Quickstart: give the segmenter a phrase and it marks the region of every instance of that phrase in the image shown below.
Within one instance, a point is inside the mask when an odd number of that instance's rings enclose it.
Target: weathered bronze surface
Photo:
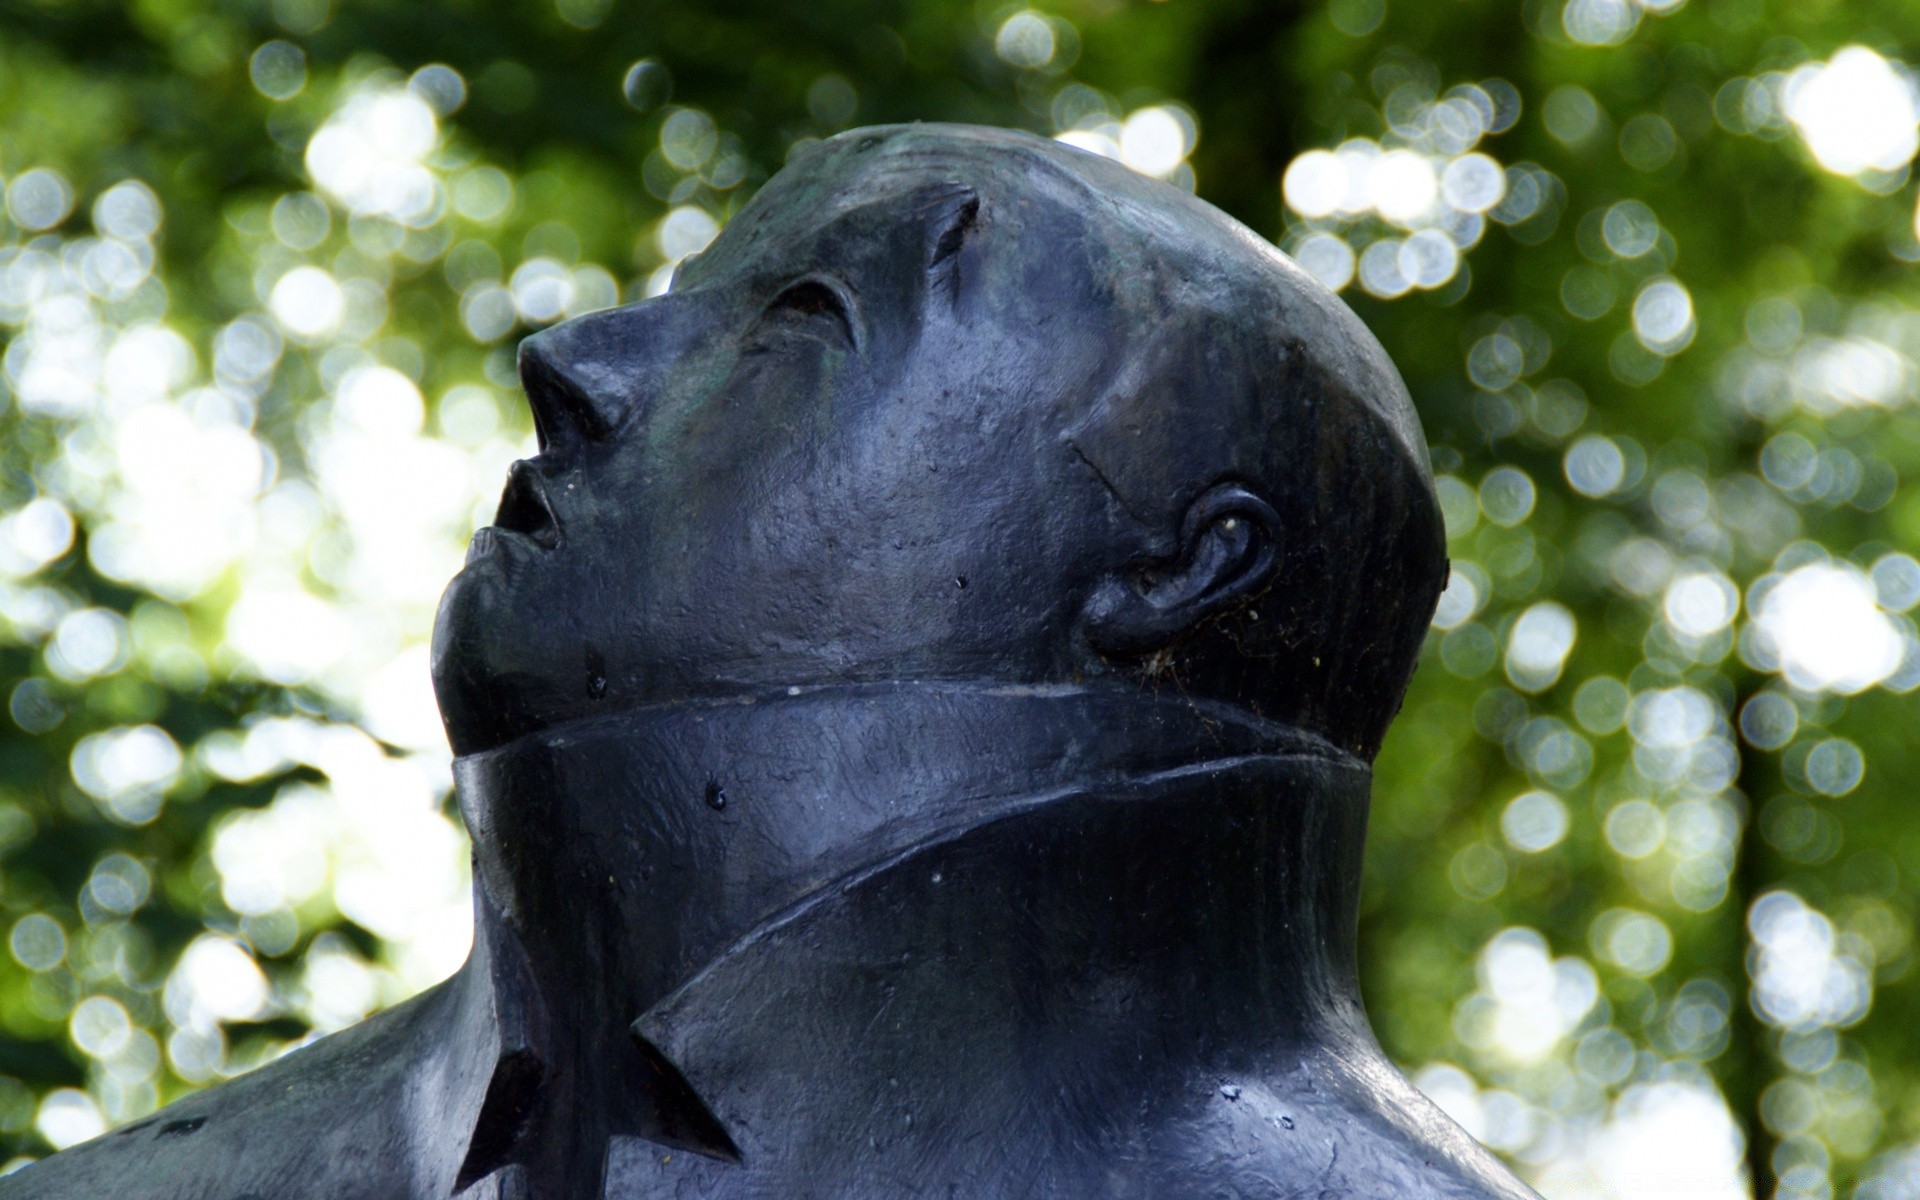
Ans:
[[[604,1197],[1524,1197],[1532,1194],[1405,1082],[1376,1047],[1355,986],[1355,909],[1373,753],[1400,699],[1447,568],[1424,442],[1403,385],[1376,342],[1340,302],[1258,238],[1200,201],[1107,161],[1031,136],[958,126],[857,130],[811,148],[771,181],[663,298],[567,322],[522,344],[522,373],[541,437],[442,603],[433,666],[476,856],[476,946],[465,968],[426,996],[0,1182],[0,1196],[172,1200],[587,1200]]]

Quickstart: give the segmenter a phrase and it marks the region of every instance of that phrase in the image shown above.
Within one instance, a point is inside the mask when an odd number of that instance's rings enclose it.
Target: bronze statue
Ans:
[[[1375,340],[1335,297],[1239,224],[1184,193],[1086,153],[1022,133],[933,125],[851,131],[805,151],[760,192],[662,298],[574,320],[525,340],[520,359],[542,452],[521,464],[441,606],[433,665],[476,859],[477,943],[465,968],[427,995],[0,1182],[0,1196],[169,1200],[638,1200],[649,1197],[1530,1197],[1531,1193],[1404,1081],[1376,1047],[1357,994],[1352,942],[1372,756],[1399,703],[1448,567],[1424,442],[1404,386]]]

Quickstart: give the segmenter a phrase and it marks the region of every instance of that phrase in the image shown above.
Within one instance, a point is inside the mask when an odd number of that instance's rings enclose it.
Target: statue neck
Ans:
[[[1358,766],[1356,761],[1311,735],[1224,706],[1119,688],[1034,688],[940,684],[890,684],[796,690],[774,696],[639,710],[541,732],[455,763],[458,798],[475,844],[478,881],[490,905],[541,970],[592,971],[637,1014],[741,938],[810,893],[913,848],[1068,793],[1219,767],[1248,757],[1301,756]]]
[[[774,696],[631,712],[543,732],[456,762],[457,793],[476,845],[480,954],[493,980],[503,1059],[523,1053],[547,1087],[568,1078],[572,1127],[670,1081],[622,1131],[723,1156],[729,1145],[694,1092],[747,1093],[756,1053],[779,1075],[782,1042],[803,1036],[817,1071],[823,1037],[847,1042],[823,1057],[850,1072],[866,1071],[855,1046],[874,1051],[872,1006],[927,1015],[883,1068],[897,1076],[912,1045],[926,1045],[925,1062],[951,1075],[953,1038],[1009,1050],[1027,1039],[1022,1021],[1098,1027],[1103,1042],[1180,1020],[1203,1048],[1310,1036],[1317,1023],[1357,1019],[1351,945],[1369,773],[1363,764],[1315,737],[1229,708],[1131,689],[895,684],[796,690]],[[798,983],[798,992],[776,998],[765,988]],[[648,1069],[610,1068],[624,1056]]]

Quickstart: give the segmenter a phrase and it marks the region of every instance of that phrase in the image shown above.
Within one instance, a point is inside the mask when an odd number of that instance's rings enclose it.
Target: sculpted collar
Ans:
[[[1223,706],[1124,687],[1023,687],[953,684],[882,684],[811,689],[629,712],[538,733],[455,763],[458,796],[476,846],[479,959],[490,977],[499,1062],[461,1178],[468,1183],[512,1163],[541,1178],[576,1177],[583,1163],[602,1161],[607,1139],[623,1133],[725,1159],[740,1149],[669,1056],[648,1013],[687,1010],[690,982],[825,894],[847,891],[896,862],[1024,812],[1045,810],[1073,797],[1126,792],[1261,763],[1306,760],[1360,780],[1356,818],[1364,822],[1365,766],[1317,737]]]

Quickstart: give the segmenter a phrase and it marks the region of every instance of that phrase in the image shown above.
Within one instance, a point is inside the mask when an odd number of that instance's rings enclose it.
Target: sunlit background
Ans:
[[[1411,4],[1410,0],[1064,0],[1038,8],[933,0],[745,4],[725,21],[681,4],[559,0],[443,8],[295,0],[27,0],[0,17],[0,683],[10,718],[0,725],[0,1139],[17,1167],[430,987],[459,965],[470,941],[467,858],[425,663],[435,600],[531,437],[511,366],[518,337],[568,316],[657,294],[794,147],[863,122],[950,118],[1028,127],[1219,202],[1355,304],[1402,366],[1427,424],[1454,564],[1413,693],[1381,760],[1362,931],[1368,1003],[1388,1050],[1445,1109],[1554,1200],[1648,1197],[1920,1198],[1920,980],[1912,969],[1920,861],[1920,638],[1920,489],[1920,292],[1912,163],[1920,143],[1920,7],[1907,0],[1545,0]]]

